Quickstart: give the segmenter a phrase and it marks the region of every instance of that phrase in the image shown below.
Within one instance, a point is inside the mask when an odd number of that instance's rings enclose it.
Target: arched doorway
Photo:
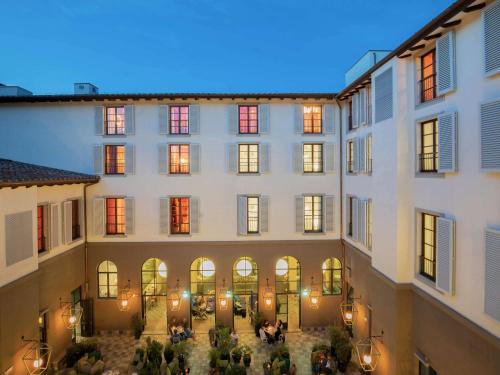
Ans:
[[[167,331],[167,267],[165,262],[157,258],[150,258],[143,263],[141,273],[142,312],[145,323],[145,333],[154,334],[165,334]]]
[[[300,327],[300,305],[301,275],[300,264],[298,260],[291,256],[284,256],[277,261],[276,266],[276,279],[275,283],[276,291],[276,320],[281,320],[289,331],[298,330]]]
[[[233,265],[232,279],[233,295],[233,320],[234,328],[239,332],[253,332],[252,319],[253,315],[258,311],[258,271],[257,264],[251,257],[240,257]]]
[[[191,325],[194,330],[198,332],[206,332],[215,326],[216,306],[216,280],[215,265],[212,260],[204,257],[199,257],[192,262],[190,270],[191,316]]]

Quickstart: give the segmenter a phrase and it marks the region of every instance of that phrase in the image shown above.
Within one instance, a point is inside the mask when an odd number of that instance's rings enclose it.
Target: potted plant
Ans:
[[[336,352],[337,366],[339,370],[339,371],[344,372],[346,371],[351,359],[353,347],[348,338],[345,338],[347,339],[343,341],[338,344],[336,348]]]
[[[159,370],[162,360],[162,353],[163,345],[157,341],[152,339],[149,336],[146,341],[146,351],[148,363],[152,365],[152,367]]]
[[[240,347],[235,347],[231,352],[231,356],[233,361],[235,364],[239,364],[241,360],[242,356],[242,352]]]
[[[258,312],[256,312],[253,317],[252,321],[252,325],[253,324],[256,337],[260,337],[260,335],[259,331],[261,327],[264,320],[262,313]]]
[[[252,352],[251,348],[247,345],[243,345],[242,347],[241,345],[241,350],[243,357],[243,363],[245,367],[249,367],[251,363],[251,356]]]
[[[239,364],[235,364],[231,366],[231,367],[227,372],[226,374],[229,375],[246,375],[246,368]]]
[[[171,344],[166,344],[165,346],[164,353],[164,357],[167,364],[170,364],[173,360],[175,356],[175,353],[173,349]]]
[[[211,369],[215,369],[217,366],[217,360],[219,359],[220,353],[218,349],[214,348],[212,348],[209,352],[209,366]]]
[[[137,340],[141,338],[140,337],[142,333],[144,328],[144,324],[143,319],[138,315],[140,314],[136,313],[132,315],[131,320],[131,324],[135,339]]]

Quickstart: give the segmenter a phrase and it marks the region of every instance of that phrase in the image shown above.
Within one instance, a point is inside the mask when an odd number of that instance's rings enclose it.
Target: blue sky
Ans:
[[[344,87],[344,73],[367,49],[393,49],[449,5],[453,0],[243,0],[71,0],[5,0],[0,3],[1,22],[0,27],[0,83],[21,85],[37,94],[50,93],[72,93],[72,82],[92,82],[99,87],[101,93],[122,92],[334,92]]]

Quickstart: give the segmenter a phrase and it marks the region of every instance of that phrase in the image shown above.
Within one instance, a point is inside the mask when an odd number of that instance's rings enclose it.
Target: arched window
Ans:
[[[215,295],[215,267],[214,262],[207,258],[201,257],[196,259],[195,259],[191,265],[190,273],[191,287],[191,295]]]
[[[323,295],[338,295],[342,293],[342,265],[339,259],[334,257],[326,259],[323,263],[322,267],[323,283],[322,281],[323,289]]]
[[[117,267],[112,261],[106,260],[99,264],[98,269],[98,298],[116,298],[118,293],[118,288]]]
[[[258,294],[258,270],[256,262],[252,258],[248,257],[241,257],[234,263],[233,270],[233,291],[235,295],[243,295]]]
[[[165,263],[161,260],[157,258],[150,258],[145,261],[142,267],[142,296],[165,296],[167,293],[167,267]]]

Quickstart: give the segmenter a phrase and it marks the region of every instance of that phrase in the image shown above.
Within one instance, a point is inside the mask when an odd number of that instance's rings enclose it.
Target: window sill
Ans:
[[[105,138],[126,138],[127,136],[127,134],[103,134],[102,137]]]
[[[128,175],[124,174],[103,174],[103,177],[125,177]]]
[[[127,238],[127,235],[125,234],[106,234],[102,237],[107,238]]]
[[[419,273],[416,273],[415,275],[415,279],[421,282],[427,286],[431,288],[440,293],[442,293],[436,287],[436,283]]]
[[[415,178],[444,178],[445,176],[445,174],[444,173],[436,172],[421,172],[417,171],[415,174]]]
[[[259,176],[262,174],[259,172],[239,172],[238,171],[237,176]]]
[[[415,110],[416,110],[427,107],[440,102],[444,101],[445,96],[440,96],[425,102],[419,103],[415,105]]]
[[[322,132],[323,133],[300,133],[300,135],[305,136],[325,136],[326,134]]]
[[[169,177],[190,177],[191,175],[191,173],[167,173],[169,174],[165,174]]]
[[[190,233],[171,233],[167,236],[169,237],[173,237],[188,238],[192,237],[192,234]]]
[[[236,133],[236,136],[241,137],[252,136],[256,136],[258,137],[262,135],[262,133]]]
[[[311,236],[322,236],[327,234],[323,231],[320,232],[305,232],[301,233],[304,235]]]
[[[315,176],[324,175],[327,173],[325,172],[303,172],[302,175],[305,176]]]
[[[238,236],[243,237],[260,237],[261,235],[261,233],[259,232],[257,233],[238,233]]]
[[[170,133],[164,135],[167,135],[165,136],[172,137],[189,137],[193,134],[188,133],[184,134]]]

